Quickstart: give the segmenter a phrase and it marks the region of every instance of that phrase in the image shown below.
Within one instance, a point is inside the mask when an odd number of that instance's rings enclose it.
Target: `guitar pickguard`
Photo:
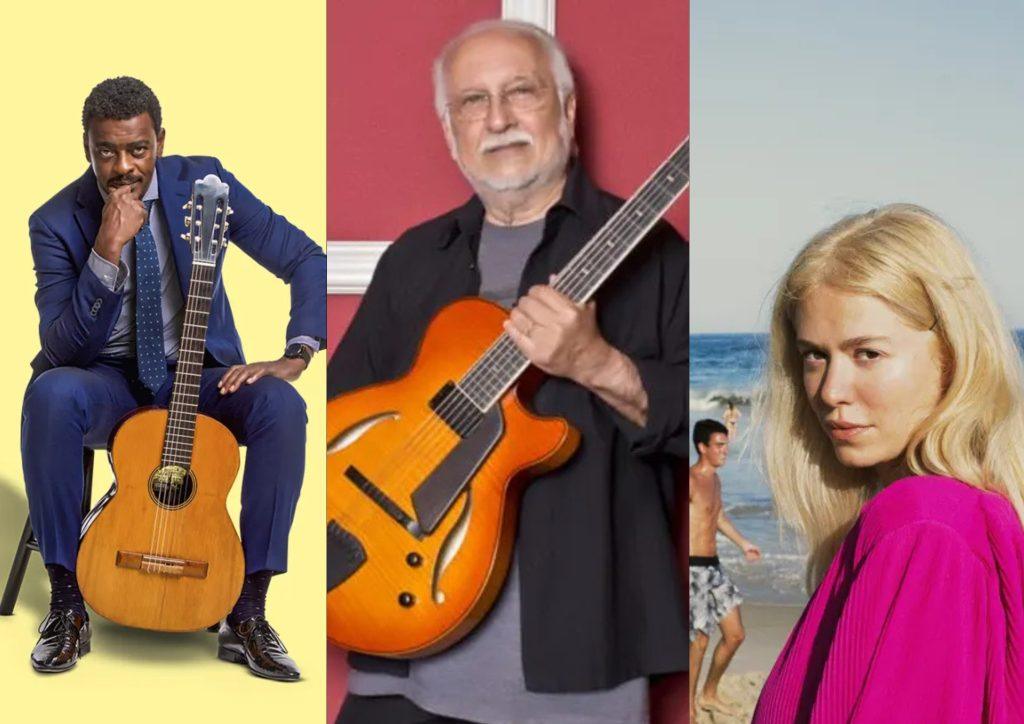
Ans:
[[[427,534],[432,533],[472,478],[502,437],[504,426],[500,405],[494,405],[481,419],[473,431],[456,445],[412,494],[413,507],[420,530]]]

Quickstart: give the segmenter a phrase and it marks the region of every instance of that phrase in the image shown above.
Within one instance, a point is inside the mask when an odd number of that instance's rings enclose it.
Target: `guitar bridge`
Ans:
[[[207,562],[190,560],[145,553],[117,551],[115,567],[137,570],[146,573],[153,573],[170,576],[203,579],[207,577],[209,564]]]

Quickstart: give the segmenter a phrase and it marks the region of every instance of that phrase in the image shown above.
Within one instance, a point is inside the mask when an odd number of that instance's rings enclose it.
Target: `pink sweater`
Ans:
[[[1012,506],[1000,495],[980,491],[948,477],[911,477],[895,482],[868,502],[791,634],[763,688],[753,720],[754,724],[928,722],[1024,723],[1024,531]]]

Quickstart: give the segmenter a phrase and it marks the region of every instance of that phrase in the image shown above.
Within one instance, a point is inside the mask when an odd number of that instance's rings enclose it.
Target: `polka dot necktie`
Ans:
[[[155,395],[167,377],[167,369],[164,351],[163,326],[161,303],[161,277],[155,240],[149,225],[149,216],[152,202],[146,202],[146,221],[135,237],[135,250],[136,292],[135,297],[136,315],[136,349],[139,380]]]

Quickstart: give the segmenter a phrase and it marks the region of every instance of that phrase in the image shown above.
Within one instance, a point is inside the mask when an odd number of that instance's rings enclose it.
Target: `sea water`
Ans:
[[[794,533],[780,527],[764,477],[760,441],[751,429],[751,403],[762,372],[768,336],[756,334],[691,334],[690,430],[699,419],[712,418],[722,422],[728,400],[732,400],[741,414],[737,437],[731,444],[727,462],[720,470],[725,513],[742,535],[760,547],[763,556],[756,562],[747,562],[741,551],[723,535],[718,534],[718,554],[723,564],[739,587],[745,599],[752,602],[784,604],[804,604],[807,599],[803,585],[806,555]],[[696,453],[691,445],[691,464],[696,462]]]

